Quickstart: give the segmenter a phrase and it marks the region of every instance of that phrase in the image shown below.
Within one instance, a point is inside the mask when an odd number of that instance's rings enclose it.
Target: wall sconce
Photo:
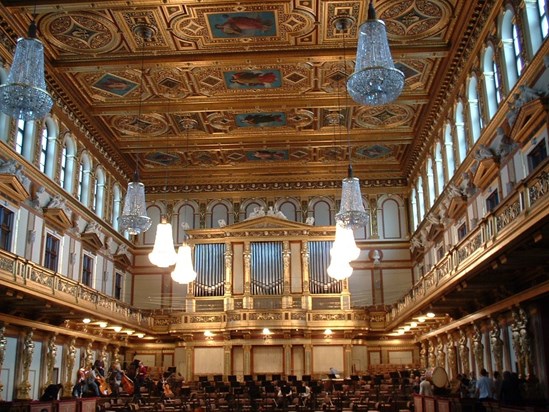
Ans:
[[[99,322],[99,324],[98,324],[100,328],[105,328],[109,325],[108,324],[107,322]]]
[[[142,338],[146,335],[143,333],[138,333],[135,335],[139,338]]]
[[[120,326],[116,326],[112,328],[114,329],[113,330],[118,333],[122,330],[122,327]]]
[[[211,331],[207,330],[204,333],[205,339],[208,340],[213,340],[214,336],[214,335]]]
[[[329,329],[325,329],[324,334],[324,338],[327,339],[331,339],[333,334],[333,331],[332,330],[328,328]]]

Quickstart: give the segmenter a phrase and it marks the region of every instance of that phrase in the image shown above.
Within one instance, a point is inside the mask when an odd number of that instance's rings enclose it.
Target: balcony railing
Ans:
[[[95,318],[102,318],[125,324],[145,328],[149,328],[153,323],[151,318],[127,304],[67,277],[47,269],[35,263],[8,252],[0,250],[0,281],[4,285],[23,292],[38,292],[43,297],[64,306],[74,307],[83,313],[88,313]]]
[[[446,287],[452,287],[451,281],[464,272],[477,266],[486,259],[490,259],[490,254],[486,252],[505,242],[518,238],[531,226],[546,216],[549,205],[549,161],[542,168],[522,182],[493,212],[488,215],[457,245],[431,268],[393,307],[389,315],[389,323],[402,317],[410,316],[415,310],[428,304],[435,290],[439,295]]]

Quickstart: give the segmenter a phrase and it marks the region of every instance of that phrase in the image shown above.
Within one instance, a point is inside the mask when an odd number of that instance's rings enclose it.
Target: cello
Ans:
[[[113,393],[105,377],[100,374],[96,377],[100,391],[100,393],[104,396],[109,396]]]
[[[127,394],[128,392],[128,395],[133,395],[134,393],[134,382],[124,373],[122,373],[121,379],[121,383],[122,387]]]

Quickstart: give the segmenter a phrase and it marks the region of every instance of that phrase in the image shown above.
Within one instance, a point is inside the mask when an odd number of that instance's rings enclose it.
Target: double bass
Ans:
[[[133,395],[134,393],[134,382],[124,373],[122,373],[121,379],[121,383],[122,387],[127,394],[129,395]]]

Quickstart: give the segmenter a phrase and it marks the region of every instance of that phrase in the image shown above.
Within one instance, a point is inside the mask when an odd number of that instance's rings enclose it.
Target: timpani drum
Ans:
[[[438,388],[445,388],[449,382],[447,373],[444,368],[440,367],[433,367],[435,368],[430,368],[425,371],[425,377],[431,380],[434,386]]]

